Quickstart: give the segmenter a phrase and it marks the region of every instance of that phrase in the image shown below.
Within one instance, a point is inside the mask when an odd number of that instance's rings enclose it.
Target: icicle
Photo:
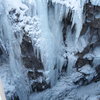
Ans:
[[[7,36],[8,34],[9,48],[9,53],[10,67],[14,80],[16,88],[16,91],[20,99],[20,100],[24,100],[22,99],[27,100],[28,100],[28,86],[26,84],[25,79],[26,81],[24,74],[23,75],[23,71],[22,67],[23,69],[22,65],[23,66],[21,62],[21,55],[20,44],[18,40],[16,38],[15,40],[14,34],[11,30],[11,27],[7,20],[8,20],[6,16],[4,16],[5,21],[6,25],[6,29],[7,27],[6,32],[7,34],[8,32]]]
[[[18,39],[16,38],[14,33],[12,29],[12,27],[10,23],[10,19],[9,21],[8,17],[7,13],[8,14],[7,12],[9,11],[5,8],[8,8],[8,3],[7,5],[5,0],[3,4],[5,9],[4,8],[4,13],[0,19],[2,28],[3,28],[4,32],[3,35],[4,33],[4,37],[6,37],[6,40],[4,40],[8,42],[7,45],[8,48],[7,48],[9,55],[9,59],[10,69],[12,74],[12,78],[14,81],[17,94],[18,95],[20,100],[28,100],[29,92],[29,87],[26,76],[25,76],[24,72],[24,68],[21,61],[21,54],[20,43],[22,39],[22,34],[20,34]]]

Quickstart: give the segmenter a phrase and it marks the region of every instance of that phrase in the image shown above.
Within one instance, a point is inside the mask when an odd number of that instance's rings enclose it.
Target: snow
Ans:
[[[78,73],[74,74],[70,77],[64,77],[66,76],[61,77],[61,78],[53,88],[46,90],[42,92],[36,93],[32,93],[34,94],[30,95],[30,100],[42,100],[40,99],[45,100],[86,100],[87,97],[89,98],[87,100],[93,100],[91,99],[96,100],[94,99],[98,100],[98,99],[100,96],[99,97],[100,89],[99,91],[100,86],[100,82],[95,83],[91,83],[91,84],[79,87],[74,85],[73,86],[72,80],[73,82],[73,78],[78,76],[80,77],[82,76]]]
[[[93,53],[89,53],[85,55],[84,58],[86,58],[90,60],[92,60],[95,56],[94,57]]]
[[[88,75],[89,74],[95,73],[95,70],[93,68],[92,69],[90,65],[86,65],[81,68],[79,68],[79,70],[80,72]]]
[[[73,68],[75,64],[77,59],[74,55],[73,53],[68,52],[67,54],[68,60],[67,73],[67,75],[69,75],[73,73]]]
[[[99,91],[100,92],[99,88],[100,86],[100,82],[96,82],[98,83],[91,83],[90,85],[79,87],[81,88],[77,89],[77,94],[76,92],[77,96],[78,96],[82,98],[83,97],[86,95],[88,96],[93,96],[94,94],[94,96],[98,95]],[[91,98],[92,98],[93,97],[91,97]],[[91,99],[90,98],[90,100],[91,100]]]
[[[87,75],[86,78],[89,82],[90,81],[92,80],[95,75],[96,77],[96,73],[94,67],[93,69],[90,65],[86,65],[81,68],[79,68],[78,72],[79,70],[79,72],[84,74]]]
[[[79,72],[74,72],[74,74],[73,72],[71,76],[70,76],[72,81],[75,82],[81,79],[82,77],[83,79],[83,74]]]
[[[8,64],[7,64],[0,66],[0,78],[3,83],[4,86],[4,90],[8,97],[12,96],[15,91],[15,85],[12,79],[12,75],[10,70]],[[9,92],[8,93],[8,91],[9,91]]]
[[[96,47],[94,50],[93,54],[98,58],[100,58],[100,47]]]
[[[42,100],[40,99],[45,100],[56,100],[60,99],[60,100],[64,99],[65,95],[67,95],[71,90],[75,88],[75,87],[72,82],[71,79],[64,76],[63,75],[62,79],[59,80],[56,85],[52,88],[39,93],[37,93],[30,95],[30,100],[35,100],[33,99],[38,100]]]

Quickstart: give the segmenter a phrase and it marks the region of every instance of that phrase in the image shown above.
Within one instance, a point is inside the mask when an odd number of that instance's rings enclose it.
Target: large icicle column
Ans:
[[[36,46],[37,53],[41,52],[40,53],[41,59],[44,66],[45,71],[44,72],[44,76],[46,77],[46,81],[49,83],[51,83],[51,86],[55,84],[58,77],[62,66],[64,62],[63,54],[62,54],[63,52],[62,47],[63,49],[62,34],[58,31],[61,31],[60,28],[59,22],[55,22],[52,24],[50,25],[53,25],[52,30],[50,27],[49,21],[50,19],[53,23],[52,16],[49,17],[48,10],[49,10],[48,7],[48,1],[46,0],[37,0],[36,2],[35,0],[37,7],[36,5],[36,9],[37,15],[35,16],[38,16],[40,21],[40,26],[39,24],[40,30],[41,30],[40,35],[36,42],[35,46]],[[31,35],[31,39],[34,41],[34,37],[33,39]],[[55,31],[53,31],[53,28],[55,28]],[[33,43],[33,49],[34,47],[34,42]],[[57,26],[54,25],[58,24]],[[57,38],[57,42],[56,40]],[[60,49],[59,47],[60,45]],[[38,53],[37,55],[39,55]]]
[[[16,92],[20,100],[28,100],[29,96],[29,84],[26,83],[28,83],[27,78],[24,72],[25,72],[24,69],[23,65],[21,61],[21,53],[20,46],[22,39],[23,34],[21,34],[18,32],[15,31],[17,30],[13,30],[12,23],[8,16],[10,15],[8,14],[12,12],[8,12],[9,4],[11,1],[7,3],[7,2],[6,0],[3,4],[2,2],[2,6],[4,7],[3,13],[0,19],[1,25],[2,26],[1,29],[4,30],[0,33],[2,37],[3,36],[5,36],[0,39],[3,41],[2,39],[6,37],[6,43],[7,41],[6,48],[8,52],[9,58],[10,69],[12,73],[12,75],[15,85]],[[18,35],[19,37],[17,38],[16,36]]]

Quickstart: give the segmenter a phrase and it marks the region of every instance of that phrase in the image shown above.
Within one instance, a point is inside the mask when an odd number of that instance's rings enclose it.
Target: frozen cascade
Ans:
[[[29,9],[28,10],[26,16],[28,16],[30,19],[34,17],[35,18],[39,19],[40,23],[39,28],[40,32],[39,35],[40,35],[38,39],[36,39],[36,43],[34,47],[34,37],[35,36],[31,37],[33,43],[33,47],[36,52],[35,52],[38,59],[40,57],[44,66],[44,71],[43,73],[48,83],[50,82],[52,87],[56,82],[58,77],[67,58],[68,60],[67,71],[67,75],[68,75],[72,74],[73,66],[75,65],[77,58],[75,55],[77,52],[81,53],[86,46],[87,46],[88,42],[88,37],[86,34],[87,38],[83,36],[84,37],[80,36],[80,35],[84,21],[84,17],[83,10],[84,5],[88,0],[17,0],[19,1],[23,1],[21,2],[28,6]],[[10,24],[10,21],[8,21],[7,15],[2,15],[4,16],[0,16],[0,22],[2,22],[2,24],[0,26],[1,27],[0,34],[0,44],[1,42],[3,48],[9,53],[10,67],[16,86],[17,93],[21,100],[22,100],[23,97],[24,100],[28,100],[28,92],[29,94],[28,88],[29,88],[26,81],[28,80],[24,77],[27,77],[22,73],[24,73],[24,69],[23,65],[21,61],[21,54],[20,45],[22,41],[22,39],[23,33],[17,36],[20,36],[17,38],[15,37],[13,32],[12,27]],[[65,34],[66,33],[65,42],[63,39],[63,33],[62,31],[64,26],[62,20],[63,22],[63,18],[67,18],[69,13],[70,12],[72,13],[71,18],[71,25],[65,25],[65,27],[67,27]],[[90,0],[93,5],[100,5],[100,0]],[[73,34],[72,33],[72,29],[75,25],[75,30]],[[4,33],[3,35],[2,29],[3,27]],[[98,47],[96,51],[99,52],[99,51]],[[0,8],[0,10],[0,15],[2,12]],[[32,32],[31,35],[33,34],[34,36],[34,32]],[[4,27],[4,26],[6,22],[6,27]],[[7,0],[10,1],[11,3],[11,0]],[[50,1],[50,4],[48,4],[49,2]],[[32,24],[35,23],[34,21]],[[6,42],[7,40],[7,44]],[[36,49],[35,47],[36,45]]]
[[[24,72],[23,68],[24,68],[21,61],[21,54],[20,45],[22,38],[21,34],[20,37],[18,39],[16,38],[12,29],[12,27],[10,23],[10,19],[9,21],[6,10],[6,6],[7,7],[9,6],[5,4],[7,3],[3,4],[3,5],[5,9],[5,10],[2,15],[0,19],[1,23],[2,28],[1,26],[1,28],[5,31],[1,32],[0,36],[1,35],[5,34],[4,35],[4,37],[6,37],[7,44],[6,46],[8,51],[9,57],[9,61],[10,67],[12,74],[12,76],[14,80],[16,91],[17,95],[19,96],[20,100],[28,100],[29,94],[29,86],[26,76],[25,77]],[[2,41],[2,38],[1,39]]]
[[[61,22],[63,18],[63,17],[67,18],[69,12],[72,11],[72,17],[71,15],[72,19],[71,17],[72,24],[71,27],[69,27],[65,26],[67,27],[66,35],[66,39],[67,49],[66,49],[68,53],[67,52],[68,61],[68,65],[67,72],[68,76],[72,71],[72,68],[74,65],[77,58],[74,58],[73,57],[74,53],[78,51],[79,49],[79,42],[80,32],[81,32],[84,21],[83,12],[83,8],[86,1],[87,0],[66,0],[68,1],[64,0],[52,0],[52,1],[55,5],[54,4],[55,8],[55,15],[57,20],[61,23]],[[71,28],[73,28],[74,24],[76,27],[75,26],[76,32],[73,34],[72,35]],[[71,59],[73,58],[73,59],[72,63],[70,59]],[[60,32],[61,34],[63,33],[61,32]],[[56,29],[58,26],[55,28]],[[57,25],[59,25],[58,23]],[[60,27],[61,29],[61,26]]]
[[[63,17],[67,17],[67,15],[70,11],[71,9],[72,13],[72,27],[71,25],[70,30],[76,23],[76,29],[75,36],[70,36],[73,37],[73,41],[74,40],[72,44],[70,43],[70,39],[67,40],[67,37],[66,39],[68,43],[67,43],[69,47],[67,48],[73,47],[73,45],[76,45],[74,49],[74,51],[77,51],[78,47],[77,43],[78,41],[84,20],[83,19],[83,9],[85,2],[85,0],[80,1],[82,0],[76,1],[78,0],[73,0],[73,2],[71,2],[71,0],[66,1],[64,0],[63,1],[59,0],[52,0],[52,2],[54,6],[54,8],[49,8],[48,1],[49,0],[29,0],[28,2],[27,0],[27,5],[29,5],[29,13],[33,13],[32,12],[37,15],[40,19],[40,26],[41,32],[40,37],[37,41],[37,45],[36,47],[37,51],[37,56],[39,55],[38,53],[40,52],[42,62],[44,65],[45,71],[45,75],[48,82],[51,78],[53,80],[57,80],[58,72],[59,74],[65,61],[64,56],[63,58],[64,52],[64,47],[62,29],[63,28],[62,21]],[[36,9],[37,10],[33,10],[35,11],[30,10],[30,6],[32,10],[32,7]],[[71,33],[67,31],[66,34],[71,34]],[[53,79],[52,76],[57,76]],[[53,84],[56,83],[52,81],[51,83]],[[51,72],[53,73],[52,75],[50,74]],[[74,65],[73,63],[72,67]],[[32,37],[31,38],[34,40]],[[60,1],[60,5],[59,3]],[[72,52],[71,50],[70,52]],[[70,67],[69,65],[68,67]],[[34,48],[34,45],[33,46]]]
[[[50,17],[48,15],[48,4],[46,0],[37,0],[36,2],[35,0],[37,7],[36,6],[37,10],[37,16],[39,17],[40,21],[40,26],[41,32],[40,37],[37,42],[37,56],[40,54],[38,54],[40,51],[42,63],[44,64],[44,68],[45,70],[44,74],[46,77],[47,82],[49,82],[50,80],[51,86],[55,84],[56,83],[55,81],[57,80],[58,74],[59,73],[64,62],[64,61],[63,57],[60,57],[64,54],[61,55],[60,53],[62,49],[62,48],[59,48],[59,45],[62,43],[62,39],[60,38],[62,38],[61,34],[63,33],[59,33],[62,31],[59,31],[60,27],[58,22],[54,22],[53,21],[55,20],[52,20],[52,13]],[[51,22],[49,22],[52,21],[54,23],[50,25]],[[56,40],[58,37],[58,43]],[[33,40],[34,42],[34,38],[31,37]],[[54,14],[53,17],[55,17]],[[49,27],[52,26],[51,28]],[[60,46],[61,47],[62,47],[62,45]],[[51,21],[47,21],[49,20]],[[34,48],[34,45],[33,46]]]

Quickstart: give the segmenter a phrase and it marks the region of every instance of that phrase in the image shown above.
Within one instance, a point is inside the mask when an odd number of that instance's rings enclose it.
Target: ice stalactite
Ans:
[[[51,80],[51,84],[53,84],[56,82],[52,82],[55,80],[57,79],[53,79],[51,78],[53,74],[55,76],[54,65],[56,64],[55,60],[56,62],[55,58],[56,60],[55,51],[55,47],[53,33],[52,34],[49,28],[48,18],[48,14],[47,10],[48,12],[47,1],[45,0],[38,0],[36,1],[37,5],[37,12],[38,16],[40,19],[41,24],[40,27],[41,31],[41,35],[39,47],[40,49],[41,59],[44,65],[45,73],[47,81]],[[52,75],[51,73],[52,71]],[[55,78],[57,77],[53,77]]]
[[[60,8],[63,9],[59,11],[61,12],[57,12],[62,14],[60,16],[64,17],[65,14],[66,18],[68,13],[71,9],[72,13],[72,29],[75,24],[76,33],[75,31],[74,35],[75,33],[75,38],[74,36],[75,40],[74,40],[77,44],[78,38],[79,38],[82,27],[84,21],[83,18],[84,20],[83,15],[83,8],[86,1],[84,0],[67,0],[69,1],[62,0],[64,1],[60,0],[56,1],[57,0],[52,0],[52,2],[56,4],[57,5],[58,5],[62,7],[63,7],[64,5],[65,9]]]
[[[53,78],[50,77],[57,75],[58,77],[60,72],[66,60],[66,56],[65,58],[64,55],[65,45],[63,39],[63,35],[62,31],[63,27],[62,21],[65,16],[66,19],[70,11],[71,13],[72,11],[72,19],[71,17],[72,24],[70,28],[70,31],[75,25],[75,32],[73,36],[71,32],[66,31],[66,33],[65,40],[67,41],[66,43],[70,48],[70,46],[73,47],[73,45],[76,45],[75,47],[74,50],[77,50],[77,46],[77,42],[79,38],[83,23],[83,9],[85,2],[85,1],[80,2],[82,1],[73,0],[73,3],[71,0],[65,1],[57,0],[59,1],[51,0],[37,0],[31,1],[31,0],[26,4],[30,3],[29,7],[29,11],[31,14],[30,6],[32,9],[32,7],[36,9],[33,11],[36,15],[34,16],[38,16],[40,21],[40,28],[41,30],[39,39],[37,39],[37,42],[36,49],[35,49],[38,54],[37,54],[38,56],[40,52],[41,59],[44,66],[45,72],[47,78],[45,79],[49,80]],[[70,42],[69,44],[71,38],[73,40],[72,45]],[[69,33],[70,38],[68,38],[66,37]],[[33,41],[35,39],[31,37]],[[52,75],[50,74],[51,72],[53,73]],[[68,28],[67,26],[64,27]],[[56,77],[55,77],[56,79],[58,78]],[[54,78],[53,80],[55,80]],[[51,83],[53,83],[52,81]],[[75,43],[76,41],[76,44]]]
[[[28,100],[29,92],[29,88],[27,79],[25,74],[24,73],[24,69],[23,65],[21,61],[21,53],[20,46],[23,34],[17,33],[20,34],[18,38],[17,39],[13,30],[12,31],[12,26],[10,20],[9,20],[7,11],[6,10],[8,9],[5,9],[9,6],[5,3],[6,1],[3,4],[4,8],[2,16],[0,18],[1,26],[3,27],[0,27],[2,30],[3,28],[3,32],[0,33],[1,36],[3,34],[3,39],[6,38],[5,43],[6,43],[6,47],[8,51],[9,59],[10,68],[12,75],[12,79],[13,79],[15,84],[16,92],[20,100]],[[0,38],[2,39],[1,37]]]
[[[52,0],[52,2],[54,5],[56,14],[54,15],[57,16],[56,20],[59,21],[60,25],[61,24],[60,28],[64,25],[60,23],[62,22],[60,21],[62,21],[66,23],[64,26],[63,31],[65,33],[61,33],[63,32],[61,30],[60,34],[63,34],[64,37],[65,45],[67,45],[66,49],[68,60],[68,64],[67,68],[68,66],[67,70],[68,69],[67,73],[73,72],[71,71],[77,58],[74,58],[74,55],[77,51],[78,53],[79,47],[79,39],[82,28],[84,21],[84,16],[83,11],[84,5],[86,2],[86,0],[66,0],[68,1],[64,0]],[[73,59],[73,64],[69,61],[73,58]],[[72,31],[74,28],[74,33],[72,33]],[[70,17],[70,19],[67,18]],[[63,21],[63,20],[64,17],[64,19],[65,20]],[[72,58],[71,56],[71,55],[73,56]],[[67,22],[68,21],[70,22]]]
[[[48,83],[49,81],[51,84],[52,85],[56,83],[55,81],[57,80],[58,75],[61,70],[61,68],[64,62],[63,53],[62,55],[63,49],[62,49],[63,47],[61,28],[60,29],[61,26],[59,22],[56,18],[57,18],[56,13],[53,12],[53,15],[52,13],[52,9],[48,9],[48,1],[46,0],[37,0],[36,2],[35,0],[36,6],[36,13],[37,11],[36,15],[39,19],[40,23],[39,27],[40,31],[39,33],[39,37],[36,41],[36,43],[34,47],[34,42],[33,43],[33,47],[37,54],[38,57],[39,53],[40,53],[41,60],[44,66],[45,72],[44,70],[44,74]],[[31,33],[31,35],[31,39],[34,41],[33,35],[33,38]],[[49,12],[48,14],[48,10],[50,10]],[[55,18],[56,21],[54,21]],[[58,47],[60,46],[61,48]],[[52,19],[53,17],[54,19]],[[33,34],[34,35],[34,31]]]
[[[1,48],[7,52],[6,47],[7,43],[6,42],[6,38],[7,38],[5,34],[4,33],[4,27],[3,29],[2,24],[0,24],[0,44]],[[0,5],[1,3],[0,8],[0,22],[2,22],[2,18],[4,14],[4,7],[2,1],[0,1]]]

